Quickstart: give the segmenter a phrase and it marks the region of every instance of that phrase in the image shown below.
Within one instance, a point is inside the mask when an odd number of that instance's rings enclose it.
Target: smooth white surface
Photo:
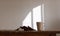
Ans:
[[[0,0],[0,30],[4,30],[5,28],[6,30],[10,30],[11,28],[13,31],[15,29],[22,25],[22,21],[23,21],[31,9],[37,7],[37,6],[41,5],[41,2],[42,0]],[[60,10],[59,10],[60,9],[60,0],[43,0],[43,4],[44,4],[44,22],[46,22],[44,23],[46,25],[44,26],[45,27],[45,30],[56,30],[57,31],[57,30],[60,30],[60,24],[58,23],[58,20],[60,21],[59,19],[60,19],[60,16],[59,16],[60,14],[59,13],[60,13]],[[57,18],[57,15],[59,17],[59,19]],[[58,12],[58,13],[57,13]],[[57,14],[58,14],[58,15]],[[58,24],[57,23],[58,23]]]
[[[44,18],[45,24],[44,22],[45,25],[44,26],[46,31],[60,31],[60,0],[45,0],[44,3]],[[57,36],[60,36],[60,34],[57,34]]]
[[[0,0],[0,30],[13,30],[21,26],[23,21],[31,9],[32,9],[40,5],[41,4],[41,0]]]
[[[58,11],[58,5],[60,5],[58,4],[58,0],[45,0],[45,2],[44,2],[44,21],[46,22],[44,24],[45,24],[45,29],[46,31],[60,31],[60,22],[59,22],[60,20],[58,19],[59,17],[58,16],[59,13],[58,12],[60,12],[60,10]],[[59,3],[60,3],[60,2]],[[58,5],[57,4],[58,4]]]

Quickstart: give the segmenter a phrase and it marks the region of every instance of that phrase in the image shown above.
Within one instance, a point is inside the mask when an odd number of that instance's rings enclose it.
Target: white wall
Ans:
[[[22,22],[30,10],[35,7],[40,5],[41,4],[41,0],[0,0],[0,30],[13,30],[17,28],[22,25]]]
[[[22,22],[31,9],[37,6],[41,5],[42,0],[0,0],[0,30],[12,30],[17,28],[22,25]],[[55,23],[55,22],[58,22],[57,18],[58,15],[55,15],[59,13],[56,13],[60,11],[60,10],[56,10],[59,9],[60,9],[59,2],[60,4],[60,0],[56,1],[58,0],[43,0],[44,2],[44,14],[45,24],[44,28],[45,26],[45,30],[58,30],[56,29],[60,30],[59,26],[60,28],[60,25]],[[56,6],[57,5],[59,6]],[[54,22],[54,23],[53,24],[53,22]],[[57,21],[56,21],[56,20],[57,20]]]
[[[57,4],[57,0],[45,0],[44,4],[45,4],[44,8],[45,7],[44,13],[45,12],[44,16],[46,17],[44,17],[45,21],[45,30],[48,31],[46,30],[51,31],[60,31],[60,26],[59,22],[60,24],[59,20],[60,21],[57,16],[58,16],[57,8],[58,10],[57,6],[58,8]]]
[[[54,7],[55,9],[55,4],[54,6],[55,2],[54,0],[45,0],[45,1],[44,5],[45,3],[44,9],[45,7],[44,11],[45,9],[44,13],[45,11],[45,29],[48,30],[52,30],[53,25],[52,22],[55,18],[56,17],[55,14],[57,14],[53,11],[55,11]]]
[[[57,10],[57,14],[59,21],[60,19],[60,0],[56,0],[57,6],[56,4]],[[59,23],[57,26],[60,30],[60,20]],[[60,34],[57,34],[57,36],[60,36]]]
[[[46,31],[60,31],[60,0],[45,0],[44,3],[44,17],[45,25],[44,26]],[[57,34],[57,36],[60,36],[60,34]]]

